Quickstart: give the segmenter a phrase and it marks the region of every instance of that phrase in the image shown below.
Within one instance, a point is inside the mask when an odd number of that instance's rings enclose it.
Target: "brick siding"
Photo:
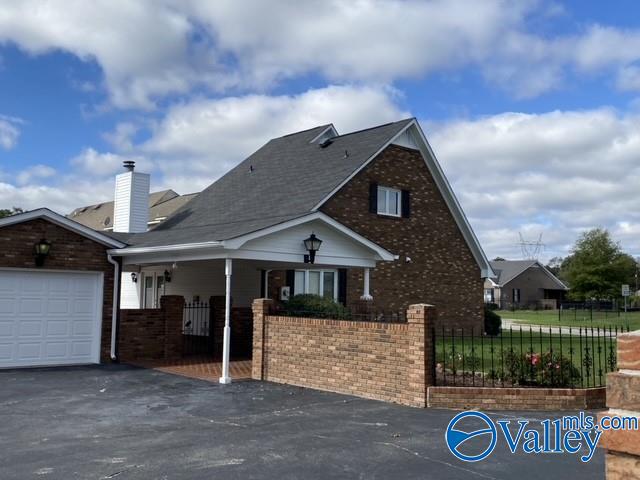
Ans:
[[[42,271],[51,270],[67,270],[99,272],[104,273],[103,288],[102,324],[101,341],[101,362],[110,362],[111,321],[112,315],[114,266],[107,261],[106,250],[110,248],[100,243],[43,219],[33,220],[0,228],[0,267],[35,269],[34,245],[43,238],[51,242],[52,246],[43,266],[37,268]]]
[[[621,371],[607,374],[607,406],[611,410],[606,414],[613,416],[616,410],[624,410],[624,415],[640,417],[640,331],[635,331],[617,336],[617,345],[618,367]],[[606,476],[607,480],[640,479],[640,430],[608,430],[603,432],[600,441],[599,446],[606,449]]]
[[[416,150],[391,145],[324,204],[320,210],[400,257],[397,261],[380,263],[371,273],[371,291],[377,308],[392,311],[404,311],[410,304],[425,302],[435,305],[438,310],[438,320],[448,326],[481,327],[483,319],[483,281],[477,264],[420,153]],[[388,217],[369,212],[369,188],[371,181],[383,186],[410,191],[411,214],[409,218]],[[351,305],[362,295],[363,269],[349,269],[347,285],[347,303]],[[407,256],[411,258],[411,264],[405,261]]]
[[[142,359],[169,359],[180,358],[182,353],[182,329],[184,300],[183,296],[165,295],[160,299],[161,309],[120,309],[120,320],[118,336],[118,352],[120,361],[134,361]]]
[[[476,387],[439,387],[429,387],[428,394],[428,406],[438,408],[465,409],[498,410],[579,410],[604,408],[605,402],[605,388],[574,389],[528,388],[498,388]]]
[[[428,333],[436,317],[435,310],[431,305],[411,305],[407,311],[408,323],[398,324],[274,316],[269,314],[271,300],[258,299],[253,302],[253,355],[252,378],[260,380],[265,380],[331,391],[419,407],[425,407],[427,386],[433,382],[433,369],[431,337]]]

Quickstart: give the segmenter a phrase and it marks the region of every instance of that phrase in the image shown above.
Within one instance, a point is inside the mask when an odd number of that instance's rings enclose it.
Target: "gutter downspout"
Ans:
[[[119,303],[120,275],[120,263],[114,259],[109,253],[107,257],[108,262],[114,265],[114,280],[113,297],[112,312],[111,335],[111,341],[110,356],[112,361],[117,361],[117,351],[116,353],[117,346],[116,342],[117,338]]]

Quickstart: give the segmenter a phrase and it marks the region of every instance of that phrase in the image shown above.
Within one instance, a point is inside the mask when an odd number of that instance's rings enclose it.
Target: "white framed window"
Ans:
[[[377,214],[386,215],[401,217],[401,199],[402,195],[400,190],[387,187],[378,186],[377,191]]]
[[[295,270],[294,295],[303,294],[313,294],[331,298],[337,302],[338,296],[338,274],[337,270]]]

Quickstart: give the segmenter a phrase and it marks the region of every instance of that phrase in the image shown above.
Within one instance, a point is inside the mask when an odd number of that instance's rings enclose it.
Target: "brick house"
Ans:
[[[252,333],[250,307],[254,298],[267,297],[280,301],[298,293],[313,293],[328,297],[349,306],[392,312],[404,312],[410,304],[429,303],[437,306],[439,322],[452,326],[481,326],[483,278],[492,275],[491,268],[417,121],[413,118],[339,135],[333,125],[325,125],[273,139],[149,231],[149,175],[136,171],[133,162],[126,162],[126,171],[116,177],[112,239],[125,245],[109,249],[106,253],[117,260],[121,269],[114,287],[123,328],[117,346],[129,351],[161,348],[139,341],[141,334],[129,334],[138,340],[130,343],[123,331],[143,332],[151,311],[138,316],[135,311],[161,308],[162,299],[184,298],[187,303],[203,301],[222,318],[209,323],[220,327],[202,334],[214,336],[223,347],[223,360],[227,367],[233,338]],[[188,332],[193,319],[185,317],[181,333]],[[250,321],[244,332],[238,330],[241,318]],[[223,369],[222,383],[229,381],[228,370]],[[310,248],[313,240],[322,240],[318,248]]]
[[[537,260],[500,260],[489,262],[496,276],[485,279],[485,303],[496,303],[501,309],[538,308],[556,309],[565,297],[568,287]]]

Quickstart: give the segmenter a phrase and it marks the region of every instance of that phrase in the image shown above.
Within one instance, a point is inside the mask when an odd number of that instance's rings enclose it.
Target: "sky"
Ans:
[[[607,227],[626,252],[640,256],[640,4],[631,0],[608,2],[524,0],[508,2],[485,0],[400,1],[396,0],[295,1],[155,0],[38,1],[0,2],[0,208],[20,207],[30,209],[45,206],[64,214],[75,208],[113,199],[114,177],[125,160],[135,160],[138,169],[152,174],[152,190],[171,188],[182,194],[201,190],[271,138],[329,122],[343,133],[413,116],[418,119],[488,257],[522,258],[520,235],[529,242],[542,237],[541,259],[567,255],[579,234],[592,227]]]

